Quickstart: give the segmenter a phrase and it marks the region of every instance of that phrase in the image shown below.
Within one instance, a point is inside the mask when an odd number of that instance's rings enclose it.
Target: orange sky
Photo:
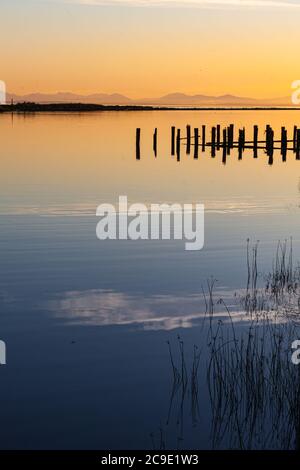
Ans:
[[[291,92],[291,82],[300,78],[297,63],[300,35],[299,27],[300,9],[291,7],[269,7],[261,6],[249,7],[221,6],[215,5],[211,8],[191,7],[146,8],[127,5],[115,6],[84,5],[66,1],[28,0],[2,0],[0,23],[1,52],[0,79],[5,81],[8,91],[17,93],[69,91],[86,94],[97,92],[111,93],[118,92],[134,98],[155,97],[171,92],[199,93],[217,95],[228,93],[252,97],[272,97],[289,96]],[[218,0],[222,3],[235,0]],[[203,0],[191,0],[197,3]]]

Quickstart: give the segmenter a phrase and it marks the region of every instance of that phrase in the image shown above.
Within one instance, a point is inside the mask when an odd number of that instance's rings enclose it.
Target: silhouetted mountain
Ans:
[[[7,94],[7,101],[11,101],[12,98],[16,102],[24,102],[49,103],[78,103],[103,104],[131,104],[132,100],[120,94],[105,94],[101,93],[97,94],[83,95],[66,92],[59,92],[53,94],[37,93],[33,93],[25,95]]]
[[[59,92],[54,94],[40,93],[32,93],[23,96],[7,93],[7,103],[12,99],[16,102],[56,103],[72,103],[118,105],[141,105],[143,104],[176,106],[269,106],[288,106],[292,105],[290,97],[267,99],[257,99],[246,97],[241,97],[229,94],[218,96],[214,96],[198,94],[194,95],[188,95],[180,92],[168,94],[157,98],[131,99],[121,94],[116,93],[112,94],[97,93],[88,95],[84,95],[67,92]]]
[[[183,93],[172,93],[164,96],[153,101],[158,104],[179,105],[225,105],[248,104],[255,104],[257,100],[249,98],[244,98],[231,95],[213,96],[209,96],[200,94],[192,95],[187,95]],[[154,100],[147,100],[148,103]]]

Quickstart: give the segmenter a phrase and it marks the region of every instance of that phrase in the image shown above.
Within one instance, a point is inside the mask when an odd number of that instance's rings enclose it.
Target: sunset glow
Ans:
[[[132,98],[151,98],[174,92],[215,95],[230,94],[261,98],[284,97],[290,95],[292,81],[298,79],[298,68],[296,64],[300,34],[298,26],[299,2],[268,0],[238,0],[138,1],[99,1],[95,0],[53,1],[32,1],[4,0],[1,5],[0,30],[1,43],[5,45],[1,53],[1,79],[5,81],[9,92],[24,94],[32,92],[50,92],[67,91],[85,94],[96,93],[121,93]]]

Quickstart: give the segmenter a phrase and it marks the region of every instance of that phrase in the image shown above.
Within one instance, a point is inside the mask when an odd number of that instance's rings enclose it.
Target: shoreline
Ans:
[[[113,111],[118,112],[123,111],[300,111],[300,107],[274,106],[257,106],[253,107],[247,106],[218,107],[210,106],[194,106],[190,107],[186,106],[165,106],[133,105],[107,105],[95,104],[73,103],[54,103],[50,104],[34,103],[28,103],[23,103],[0,105],[0,113],[46,113],[44,112],[53,113],[57,112],[60,113],[81,113],[103,111]]]

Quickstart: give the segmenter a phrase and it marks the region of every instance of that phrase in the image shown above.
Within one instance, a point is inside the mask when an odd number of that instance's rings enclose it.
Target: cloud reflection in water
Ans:
[[[147,329],[158,329],[171,330],[177,328],[189,328],[201,322],[205,316],[205,302],[202,294],[175,295],[155,295],[147,297],[140,295],[131,295],[110,290],[93,289],[82,291],[69,291],[64,293],[60,299],[51,301],[50,308],[58,317],[63,318],[74,324],[83,324],[104,326],[113,325],[135,325]],[[227,300],[229,306],[231,306],[234,294],[228,291],[217,291],[216,300],[221,297]],[[217,311],[217,318],[228,320],[228,314],[224,311]]]

